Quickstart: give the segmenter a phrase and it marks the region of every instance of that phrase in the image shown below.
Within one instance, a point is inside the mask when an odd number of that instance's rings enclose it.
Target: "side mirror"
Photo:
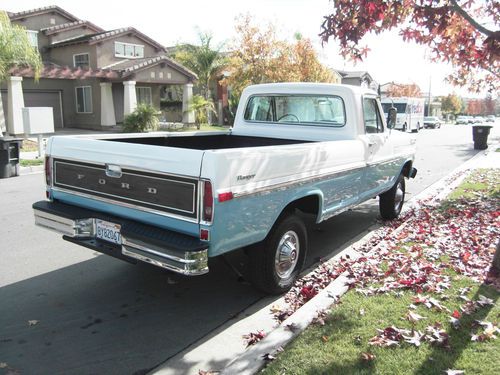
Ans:
[[[392,129],[396,126],[397,111],[395,107],[391,107],[389,110],[388,117],[388,128]]]

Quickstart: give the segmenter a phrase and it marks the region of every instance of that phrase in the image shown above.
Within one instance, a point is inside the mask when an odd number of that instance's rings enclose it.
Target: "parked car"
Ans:
[[[495,122],[495,116],[493,115],[487,115],[485,121],[488,122]]]
[[[423,124],[424,122],[424,128],[430,128],[434,129],[442,127],[441,126],[441,120],[438,119],[440,118],[433,116],[425,116],[424,119]]]
[[[251,86],[243,91],[232,130],[218,132],[122,134],[88,137],[55,136],[49,139],[46,156],[47,200],[33,204],[36,224],[62,233],[65,240],[131,262],[144,262],[186,275],[199,275],[208,272],[208,258],[246,247],[253,284],[267,293],[282,293],[292,286],[305,262],[308,232],[298,211],[313,215],[318,223],[378,195],[381,216],[385,219],[395,219],[401,211],[405,194],[405,179],[415,177],[417,171],[413,166],[416,147],[414,136],[390,129],[386,124],[379,99],[374,91],[347,85],[296,84],[267,84]],[[390,111],[391,128],[396,124],[396,111]]]
[[[458,116],[456,119],[456,123],[457,125],[464,124],[468,124],[468,120],[467,116]]]

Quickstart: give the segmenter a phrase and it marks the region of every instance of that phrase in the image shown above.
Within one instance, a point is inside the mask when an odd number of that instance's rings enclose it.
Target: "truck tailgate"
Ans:
[[[48,153],[51,157],[53,170],[52,189],[53,197],[60,201],[118,215],[162,227],[181,231],[190,234],[198,234],[198,223],[199,175],[204,151],[124,143],[82,138],[54,137],[49,145]]]
[[[53,137],[49,152],[54,157],[66,159],[73,159],[95,163],[107,163],[139,169],[193,177],[199,177],[201,162],[204,152],[200,150],[185,149],[177,148],[115,142],[100,140],[61,136],[63,137]]]

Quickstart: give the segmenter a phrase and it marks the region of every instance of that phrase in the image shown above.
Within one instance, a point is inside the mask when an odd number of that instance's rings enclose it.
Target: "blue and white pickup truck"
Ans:
[[[241,248],[247,248],[254,286],[269,293],[280,293],[290,288],[303,267],[308,245],[307,232],[299,211],[314,215],[318,223],[379,195],[381,216],[386,220],[398,217],[404,201],[405,179],[416,175],[414,166],[415,140],[411,135],[388,129],[377,93],[364,88],[342,85],[303,83],[251,85],[242,93],[233,128],[227,131],[215,132],[124,134],[93,136],[54,136],[48,142],[46,160],[47,200],[33,203],[36,224],[62,233],[65,240],[131,262],[143,261],[184,275],[200,275],[208,272],[208,259]]]

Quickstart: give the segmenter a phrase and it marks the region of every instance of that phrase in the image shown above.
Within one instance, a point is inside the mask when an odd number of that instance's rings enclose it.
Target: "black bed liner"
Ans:
[[[272,138],[243,136],[224,134],[216,135],[183,136],[165,137],[155,137],[116,139],[106,140],[109,141],[151,145],[172,147],[192,149],[202,150],[225,149],[250,147],[297,144],[304,143],[309,143],[309,141]]]

